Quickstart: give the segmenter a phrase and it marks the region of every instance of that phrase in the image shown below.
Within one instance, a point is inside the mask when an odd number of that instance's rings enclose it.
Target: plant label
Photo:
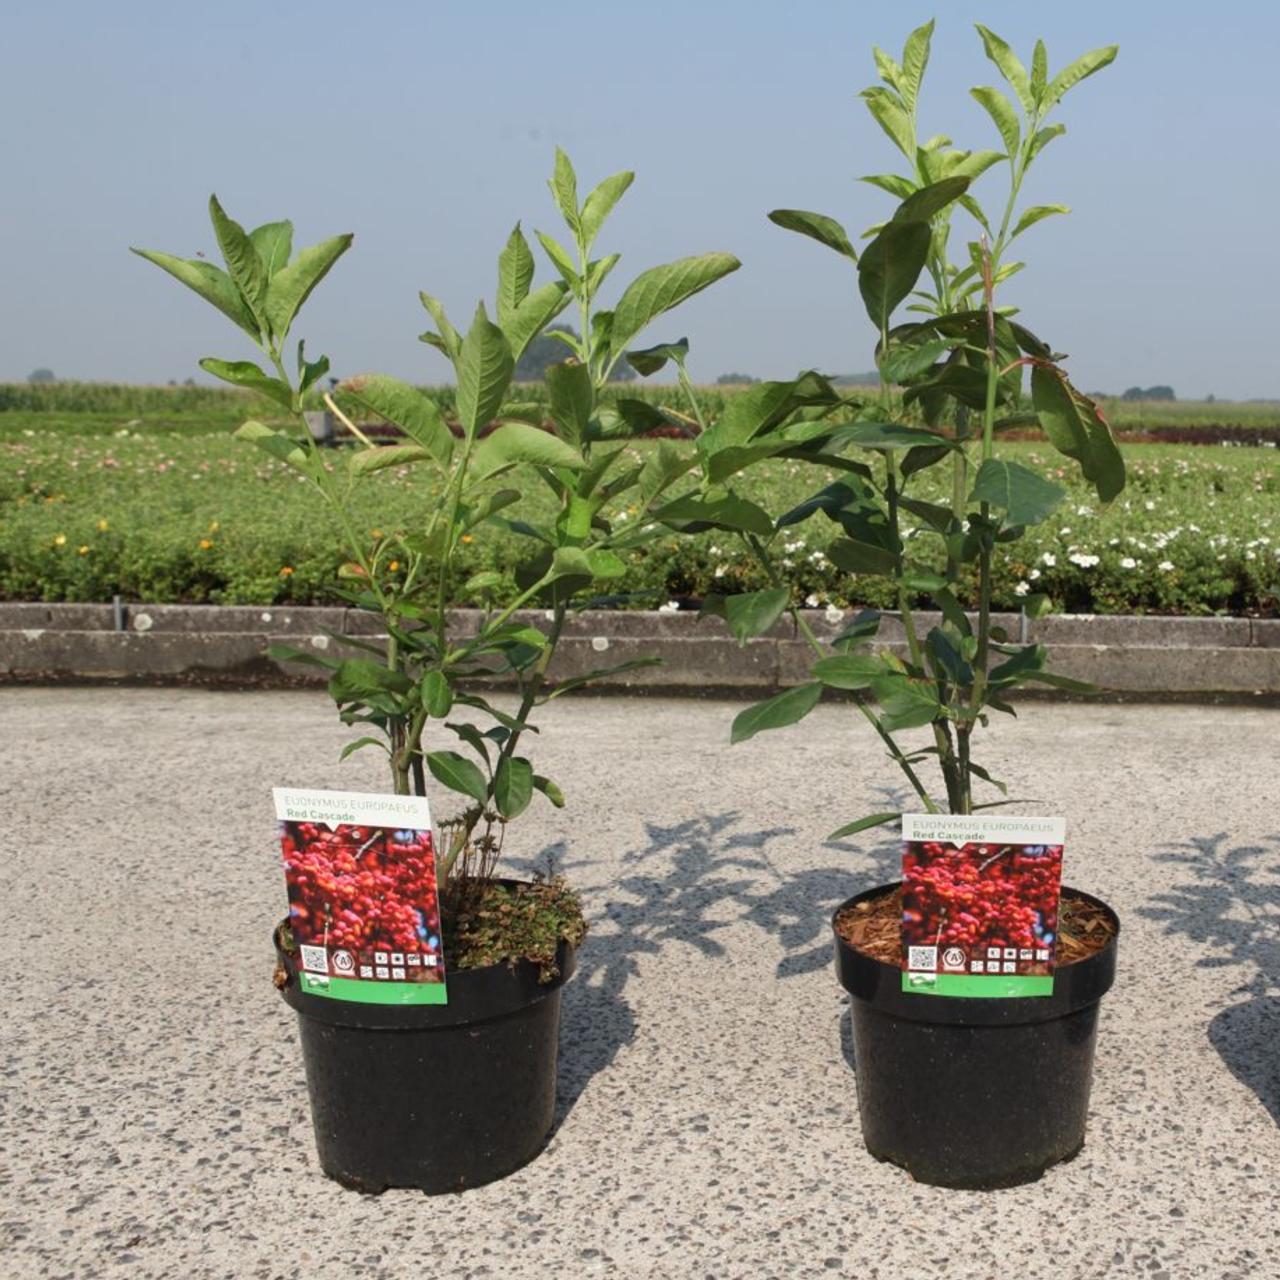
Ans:
[[[295,982],[309,995],[360,1003],[407,1005],[447,1003],[447,998],[433,840],[428,802],[425,797],[274,788],[273,793],[282,848],[294,950],[289,954]]]
[[[1053,992],[1065,821],[1061,818],[933,814],[904,814],[902,820],[903,856],[903,992],[948,997],[1044,997]]]

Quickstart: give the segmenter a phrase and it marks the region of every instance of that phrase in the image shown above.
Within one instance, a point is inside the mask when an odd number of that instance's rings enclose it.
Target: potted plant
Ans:
[[[770,588],[706,602],[744,643],[789,611],[812,650],[811,678],[741,712],[732,723],[733,742],[798,722],[832,691],[850,698],[900,769],[916,810],[963,815],[1015,801],[983,800],[975,786],[1006,790],[978,761],[975,742],[991,713],[1014,714],[1009,693],[1032,682],[1082,693],[1087,687],[1047,671],[1045,646],[1009,635],[993,616],[993,563],[1015,552],[1026,527],[1049,518],[1065,491],[1008,454],[1002,432],[1035,423],[1108,503],[1124,486],[1124,464],[1098,407],[1069,383],[1058,356],[997,299],[998,288],[1023,265],[1009,258],[1015,240],[1062,205],[1020,207],[1020,193],[1030,165],[1064,127],[1048,120],[1065,91],[1115,58],[1114,46],[1086,55],[1050,78],[1044,44],[1038,41],[1029,73],[1001,38],[979,26],[985,50],[1013,90],[1017,106],[995,87],[971,91],[999,127],[1001,150],[962,152],[941,136],[918,142],[915,114],[934,24],[910,35],[901,64],[876,49],[882,84],[863,92],[870,111],[908,160],[908,172],[867,178],[900,201],[860,251],[836,219],[804,210],[775,210],[773,222],[823,243],[848,263],[876,331],[880,394],[872,406],[846,400],[817,374],[751,388],[697,442],[701,487],[656,513],[678,529],[700,516],[738,534],[769,576]],[[839,976],[852,995],[853,1039],[864,1140],[873,1154],[904,1166],[919,1180],[948,1186],[995,1187],[1029,1180],[1081,1148],[1099,1004],[1114,975],[1118,922],[1109,908],[1075,889],[1063,892],[1057,975],[1050,998],[931,998],[902,990],[902,888],[896,884],[873,888],[846,902],[834,915]],[[848,576],[848,600],[871,578],[886,584],[896,607],[889,618],[870,608],[825,632],[799,609],[772,543],[819,515],[839,529],[824,554]],[[798,506],[774,516],[732,489],[739,472],[778,457],[806,459],[826,470],[829,481]],[[992,221],[969,188],[982,173],[999,167],[1009,180],[999,217]],[[976,232],[957,263],[949,256],[953,219],[959,210],[976,220]],[[834,830],[835,840],[899,818],[898,812],[878,812]],[[1034,617],[1052,605],[1029,589],[1021,604]],[[895,320],[902,303],[919,318]],[[1022,399],[1030,369],[1030,408]]]
[[[534,289],[534,254],[517,224],[499,257],[495,318],[480,304],[465,335],[454,328],[437,298],[420,295],[436,326],[422,337],[449,358],[457,377],[457,426],[447,423],[433,397],[384,374],[350,377],[327,402],[352,433],[354,447],[327,451],[315,445],[302,417],[304,397],[330,367],[325,356],[310,362],[298,341],[294,374],[286,367],[286,344],[300,306],[353,240],[341,235],[293,255],[291,224],[276,221],[246,232],[211,198],[209,211],[227,269],[153,252],[141,254],[199,293],[249,335],[269,364],[204,358],[205,371],[272,401],[291,421],[283,426],[248,420],[236,433],[290,467],[316,494],[342,530],[350,559],[339,572],[345,598],[377,619],[382,638],[332,637],[353,652],[344,656],[276,647],[273,657],[324,666],[341,721],[362,731],[341,754],[367,749],[384,752],[394,792],[422,796],[433,783],[461,798],[461,810],[442,823],[436,858],[448,982],[447,1005],[350,1004],[302,992],[287,963],[277,971],[284,999],[298,1014],[319,1157],[325,1172],[346,1185],[374,1193],[392,1185],[445,1193],[507,1175],[537,1154],[553,1121],[560,992],[586,928],[578,900],[561,878],[516,882],[498,873],[508,827],[540,795],[560,807],[563,793],[525,754],[538,708],[571,689],[648,662],[641,659],[555,681],[548,671],[567,618],[626,571],[621,552],[657,535],[615,518],[630,503],[653,504],[690,464],[662,447],[635,463],[625,441],[652,426],[651,411],[634,401],[602,406],[600,392],[626,348],[649,322],[739,266],[729,254],[709,253],[644,271],[607,311],[596,300],[619,255],[591,257],[598,232],[634,176],[627,171],[606,178],[580,202],[572,164],[559,150],[550,186],[573,248],[538,233],[559,278]],[[418,528],[370,537],[356,524],[352,498],[379,470],[413,466],[431,471]],[[515,362],[528,344],[572,303],[578,308],[582,337],[560,332],[570,356],[546,372],[550,411],[507,404]],[[492,522],[504,522],[531,540],[526,562],[459,580],[457,561],[462,545]],[[507,520],[523,495],[512,486],[532,474],[554,491],[558,513],[552,522]],[[378,446],[353,419],[371,414],[398,428],[403,441]],[[513,686],[515,707],[504,710],[482,688],[497,679]],[[294,946],[287,920],[275,932],[282,955]],[[462,617],[451,608],[461,597],[478,610]]]

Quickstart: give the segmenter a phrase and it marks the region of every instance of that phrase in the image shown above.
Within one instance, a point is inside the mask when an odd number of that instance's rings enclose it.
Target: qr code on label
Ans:
[[[309,972],[322,973],[327,974],[329,968],[326,948],[306,945],[300,947],[301,952],[303,969]]]
[[[917,970],[934,971],[937,967],[937,946],[909,946],[908,966],[910,970]]]

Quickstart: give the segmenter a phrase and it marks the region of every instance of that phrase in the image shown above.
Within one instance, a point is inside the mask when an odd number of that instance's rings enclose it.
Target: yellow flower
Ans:
[[[208,530],[209,533],[215,533],[219,531],[220,523],[216,520],[210,523]]]
[[[203,550],[208,550],[213,546],[213,542],[209,539],[205,538],[200,540],[198,546]]]
[[[384,537],[384,534],[382,530],[375,528],[370,531],[370,536],[376,540]]]
[[[109,527],[107,519],[100,519],[97,523],[97,528],[99,532],[103,532],[107,531]]]
[[[399,563],[398,560],[391,560],[388,566],[388,570],[393,573],[398,571],[399,567]]]
[[[88,545],[81,545],[78,549],[78,554],[82,556],[89,554],[90,548]]]
[[[67,540],[66,535],[59,533],[53,539],[54,546],[61,546],[65,545]]]
[[[294,570],[291,566],[284,566],[280,571],[280,576],[289,576],[293,574]]]
[[[465,544],[468,544],[474,541],[473,535],[465,534],[461,537],[461,541]]]

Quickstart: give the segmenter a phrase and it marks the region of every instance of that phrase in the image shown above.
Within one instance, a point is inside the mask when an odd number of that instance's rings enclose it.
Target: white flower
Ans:
[[[1174,567],[1172,562],[1167,560],[1161,560],[1157,566],[1158,570],[1165,572],[1173,571]]]
[[[1070,561],[1080,567],[1085,568],[1096,566],[1100,560],[1099,556],[1091,554],[1077,552],[1072,554],[1068,557]]]
[[[1044,552],[1041,557],[1041,562],[1048,567],[1054,567],[1057,563],[1055,554],[1048,552]]]
[[[1065,526],[1060,529],[1060,536],[1064,537],[1070,535],[1071,531],[1071,527]]]
[[[1154,511],[1156,506],[1155,502],[1149,500],[1144,503],[1145,510],[1150,511]]]
[[[1029,580],[1034,581],[1040,578],[1042,572],[1037,568],[1033,568],[1028,575]]]
[[[726,571],[725,566],[719,564],[714,571],[714,577],[718,579],[724,575]]]
[[[1016,595],[1021,596],[1027,595],[1030,589],[1029,583],[1026,581],[1019,581],[1015,586],[1014,590]]]
[[[828,604],[824,614],[824,618],[828,623],[833,625],[841,621],[843,617],[843,610],[838,606],[834,604]]]
[[[1120,567],[1127,569],[1133,569],[1137,567],[1137,561],[1131,557],[1125,557],[1120,560]]]
[[[666,613],[677,612],[680,607],[678,601],[670,600],[658,608],[658,612]]]
[[[810,608],[815,608],[819,606],[821,602],[820,598],[815,594],[811,593],[805,597],[805,605]]]

